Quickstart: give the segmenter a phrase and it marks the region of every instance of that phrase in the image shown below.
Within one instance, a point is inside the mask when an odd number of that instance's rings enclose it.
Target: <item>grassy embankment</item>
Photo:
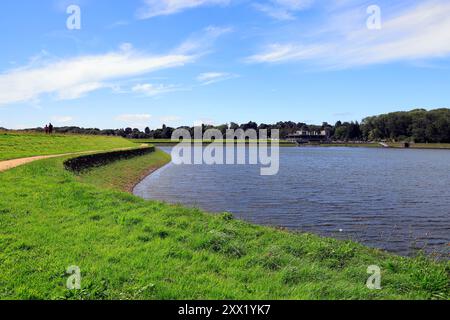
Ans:
[[[5,160],[36,156],[60,154],[76,152],[93,151],[101,151],[114,149],[136,147],[136,145],[125,139],[115,137],[99,136],[67,135],[52,135],[36,134],[14,133],[4,133],[0,132],[0,161]]]
[[[213,216],[198,210],[143,200],[118,190],[124,190],[147,170],[166,161],[167,156],[158,153],[112,164],[79,176],[63,170],[63,158],[48,159],[0,173],[0,299],[199,299],[261,299],[414,299],[449,298],[449,262],[436,263],[424,258],[404,258],[367,248],[352,242],[346,242],[305,234],[299,234],[258,226],[235,220],[228,214]],[[70,291],[65,288],[67,266],[80,266],[82,274],[82,290]],[[379,265],[382,270],[382,290],[370,290],[364,285],[369,275],[365,273],[368,265]]]
[[[131,193],[135,185],[152,172],[170,162],[170,155],[169,155],[159,150],[151,154],[124,161],[120,161],[101,167],[89,171],[77,177],[79,181],[85,182],[98,187],[114,190],[127,192]]]

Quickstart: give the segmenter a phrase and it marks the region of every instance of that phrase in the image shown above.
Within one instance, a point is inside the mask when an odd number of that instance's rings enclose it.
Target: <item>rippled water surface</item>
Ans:
[[[211,212],[230,212],[242,219],[259,224],[285,227],[293,230],[310,232],[322,235],[356,240],[370,246],[384,249],[408,256],[418,248],[425,248],[426,252],[436,251],[448,258],[450,238],[450,151],[440,150],[409,150],[354,148],[280,148],[280,173],[275,176],[260,176],[260,166],[239,165],[231,166],[185,165],[179,166],[170,164],[148,177],[136,187],[135,194],[147,199],[154,199],[198,207]],[[162,149],[170,153],[170,147]]]

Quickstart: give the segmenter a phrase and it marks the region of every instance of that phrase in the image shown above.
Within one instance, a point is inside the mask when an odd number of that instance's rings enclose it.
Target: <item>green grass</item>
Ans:
[[[170,162],[170,155],[158,149],[156,152],[129,160],[130,161],[121,161],[115,162],[109,165],[91,170],[78,177],[79,181],[85,182],[99,187],[121,191],[131,192],[136,183],[153,171]]]
[[[117,171],[129,167],[144,170],[140,165],[153,166],[161,162],[161,156],[157,155],[152,159],[136,158],[113,164],[79,177],[63,169],[63,158],[48,159],[0,173],[0,299],[448,299],[450,262],[437,263],[422,257],[413,259],[400,257],[364,247],[355,243],[323,238],[307,234],[296,234],[271,228],[258,226],[235,220],[229,214],[211,215],[198,210],[143,200],[132,195],[110,189],[117,183],[117,188],[122,189],[130,179]],[[82,275],[82,290],[70,291],[65,288],[67,277],[64,270],[73,265],[80,266]],[[382,270],[382,290],[370,290],[364,285],[369,275],[365,273],[368,265],[379,265]]]
[[[0,161],[5,160],[42,155],[50,155],[77,152],[90,151],[101,151],[122,148],[134,147],[136,145],[125,139],[116,137],[98,136],[66,135],[54,135],[13,133],[0,133]]]

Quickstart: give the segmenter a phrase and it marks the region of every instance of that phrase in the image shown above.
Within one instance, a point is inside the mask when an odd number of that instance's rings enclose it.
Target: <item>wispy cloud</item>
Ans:
[[[163,69],[182,66],[195,60],[194,55],[171,53],[164,55],[152,55],[136,51],[129,45],[122,45],[120,51],[99,55],[83,56],[67,59],[61,59],[43,62],[34,60],[29,65],[0,74],[0,105],[34,100],[45,94],[55,95],[57,99],[77,99],[87,93],[109,86],[108,81],[121,79],[149,73]]]
[[[206,72],[208,73],[204,73],[200,74],[197,78],[197,81],[201,83],[203,85],[208,85],[219,82],[235,78],[239,77],[238,76],[238,75],[230,73],[218,72]]]
[[[253,4],[254,8],[262,12],[275,19],[282,20],[295,20],[295,13],[306,9],[310,7],[314,2],[314,0],[271,0],[263,3],[259,2]]]
[[[230,33],[234,31],[233,27],[213,26],[208,26],[201,31],[203,32],[193,34],[178,47],[175,52],[179,54],[190,55],[194,54],[199,55],[207,53],[211,48],[214,44],[217,39],[222,36]]]
[[[266,49],[259,53],[254,55],[247,58],[246,61],[256,63],[273,63],[282,62],[314,59],[327,53],[330,48],[330,44],[317,44],[305,45],[290,43],[286,44],[273,44],[269,45]]]
[[[202,56],[210,52],[215,41],[219,37],[234,30],[229,27],[208,26],[199,34],[194,34],[174,50],[164,55],[153,55],[134,49],[132,45],[128,43],[121,44],[117,51],[103,54],[81,56],[63,59],[52,56],[45,52],[31,59],[27,65],[0,73],[0,105],[36,101],[44,95],[49,95],[58,100],[67,100],[80,98],[91,92],[102,89],[110,89],[116,92],[122,92],[121,83],[126,82],[135,77],[149,74],[153,72],[169,68],[180,67],[198,60]],[[187,90],[174,85],[159,85],[144,83],[136,85],[131,91],[143,93],[150,96],[154,96],[173,91]]]
[[[231,0],[144,0],[143,6],[138,10],[137,15],[137,19],[147,19],[159,16],[163,16],[175,14],[186,10],[204,6],[210,6],[219,5],[224,6],[229,4]]]
[[[146,96],[153,97],[159,96],[167,93],[179,91],[183,91],[188,90],[188,89],[178,85],[174,85],[156,84],[144,83],[146,84],[139,84],[135,85],[132,89],[132,92],[139,93],[140,93]]]
[[[349,19],[349,11],[341,12],[340,16],[345,16],[347,21],[354,23],[350,29],[348,25],[343,26],[336,22],[344,20],[339,19],[339,15],[332,20],[334,24],[327,27],[325,34],[321,34],[314,40],[305,38],[287,43],[272,43],[260,52],[247,58],[247,62],[260,63],[276,63],[298,61],[308,61],[327,68],[344,68],[399,61],[409,61],[450,56],[450,17],[450,3],[445,0],[428,0],[418,5],[397,11],[384,18],[381,30],[370,30],[366,27],[365,20],[366,16],[365,7],[349,9],[353,14],[358,14],[359,18]]]
[[[80,98],[93,91],[94,91],[107,87],[107,85],[103,83],[97,82],[86,82],[88,83],[83,83],[79,84],[69,87],[60,89],[57,93],[57,99],[60,100],[71,100]]]

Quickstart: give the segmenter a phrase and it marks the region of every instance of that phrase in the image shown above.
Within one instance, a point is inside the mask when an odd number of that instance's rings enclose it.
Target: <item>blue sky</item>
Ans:
[[[450,2],[446,0],[372,0],[114,0],[6,0],[1,3],[0,18],[0,127],[19,128],[41,126],[51,120],[56,126],[71,125],[105,128],[159,126],[164,123],[171,126],[192,125],[199,121],[215,124],[253,121],[268,123],[287,120],[320,124],[324,121],[359,120],[369,115],[418,107],[437,108],[450,106]],[[69,30],[66,25],[68,6],[74,4],[80,6],[81,30]],[[379,28],[373,28],[375,21],[381,23]],[[373,5],[380,9],[379,16]]]

